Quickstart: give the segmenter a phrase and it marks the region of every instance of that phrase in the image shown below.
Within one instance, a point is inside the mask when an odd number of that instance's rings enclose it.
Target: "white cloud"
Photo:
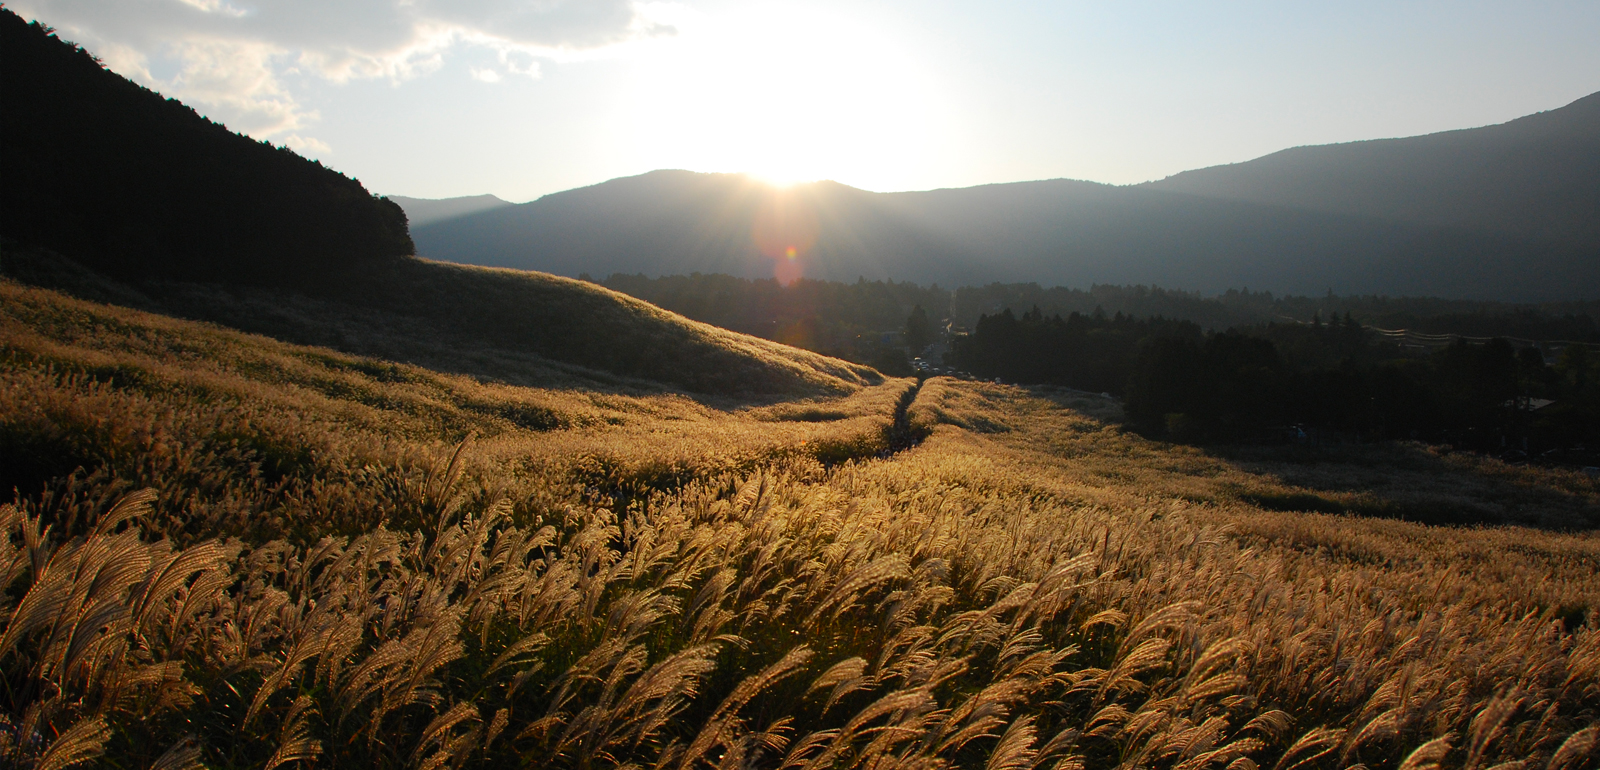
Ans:
[[[180,0],[178,1],[204,12],[222,14],[236,17],[243,16],[246,12],[228,4],[225,0]]]
[[[282,143],[301,154],[322,153],[331,152],[331,148],[325,143],[314,138],[302,137],[297,134],[290,134],[282,138]]]
[[[284,82],[287,75],[308,75],[337,83],[380,77],[399,82],[437,71],[451,50],[470,46],[495,52],[505,73],[539,78],[541,59],[559,61],[588,58],[641,38],[671,33],[628,0],[24,0],[7,5],[21,16],[57,27],[64,35],[90,48],[121,74],[189,103],[230,127],[264,139],[279,139],[293,147],[328,152],[327,145],[304,134],[318,113],[300,103]],[[499,70],[472,69],[472,77],[492,83],[501,77]]]
[[[284,87],[277,75],[275,60],[281,60],[287,52],[265,43],[210,40],[194,40],[174,44],[172,49],[181,65],[179,72],[166,83],[185,100],[206,105],[214,115],[234,128],[265,139],[304,129],[317,118],[316,112],[302,107]]]

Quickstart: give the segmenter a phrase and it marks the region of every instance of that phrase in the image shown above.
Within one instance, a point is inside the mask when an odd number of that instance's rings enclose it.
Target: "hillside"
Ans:
[[[90,53],[54,36],[51,31],[0,8],[0,198],[0,235],[22,244],[47,248],[120,277],[288,284],[320,280],[389,263],[414,251],[403,212],[394,203],[370,195],[359,182],[292,153],[235,133],[104,68]]]
[[[198,405],[238,405],[355,430],[385,433],[395,438],[459,441],[471,433],[486,442],[530,433],[568,432],[536,450],[542,461],[563,466],[580,462],[595,432],[633,435],[606,452],[607,462],[648,476],[650,464],[628,452],[634,442],[652,441],[654,456],[709,469],[729,470],[793,451],[785,446],[812,437],[807,453],[825,459],[849,450],[817,437],[815,425],[785,422],[783,415],[800,407],[749,407],[736,399],[694,399],[650,381],[623,378],[506,349],[467,347],[451,360],[442,341],[424,336],[399,352],[425,351],[447,366],[433,368],[302,345],[159,314],[76,299],[0,278],[0,357],[11,377],[38,370],[79,384],[97,383],[105,393],[157,398],[176,393]],[[49,444],[79,416],[53,412],[32,423],[22,412],[10,412],[0,436],[0,503],[15,490],[37,490],[51,479],[106,460],[79,443]],[[848,423],[857,433],[845,443],[865,441],[863,452],[872,454],[904,381],[879,382],[876,387],[851,387],[813,375],[816,391],[831,383],[834,431]],[[697,434],[715,418],[728,428],[735,414],[744,427],[717,440]],[[380,318],[391,339],[416,334],[417,326]],[[266,302],[234,295],[242,313],[260,313]],[[479,371],[463,374],[447,370],[451,361],[476,359]],[[332,335],[361,334],[347,316],[331,327]],[[310,315],[319,309],[304,302],[290,311]],[[709,336],[727,340],[735,336],[718,332]],[[783,349],[756,341],[761,350]],[[737,361],[699,363],[737,366]],[[501,376],[485,378],[486,368]]]
[[[13,250],[0,255],[0,273],[27,284],[60,289],[79,296],[185,318],[204,320],[292,342],[319,345],[509,383],[650,392],[670,387],[709,397],[764,400],[850,392],[883,379],[873,369],[700,323],[593,284],[539,273],[444,264],[409,257],[340,282],[291,290],[271,286],[221,285],[176,281],[119,282],[46,252]]]
[[[1599,543],[1587,527],[1600,504],[1596,480],[1405,445],[1214,453],[1147,441],[1116,427],[1117,409],[1104,400],[981,383],[895,380],[842,397],[724,410],[674,395],[506,386],[0,284],[0,762],[7,766],[260,767],[291,762],[347,767],[554,767],[720,767],[730,755],[756,766],[1109,767],[1134,757],[1147,767],[1396,767],[1433,758],[1457,767],[1515,761],[1572,770],[1594,759],[1600,691]]]
[[[1594,98],[1497,127],[1402,140],[1294,150],[1235,167],[1182,174],[1159,183],[1129,187],[1059,180],[904,193],[876,194],[825,181],[776,190],[744,176],[657,171],[415,228],[420,254],[456,262],[545,270],[566,275],[723,273],[748,278],[890,279],[951,286],[1014,282],[1085,287],[1095,284],[1142,284],[1209,293],[1244,287],[1300,294],[1383,294],[1522,301],[1586,299],[1600,282],[1600,198],[1597,103]]]

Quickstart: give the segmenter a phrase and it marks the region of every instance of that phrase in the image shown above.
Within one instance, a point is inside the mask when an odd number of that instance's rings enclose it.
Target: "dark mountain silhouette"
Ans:
[[[1281,156],[1332,154],[1318,163],[1261,160],[1127,188],[1064,179],[883,195],[825,181],[778,190],[741,175],[659,171],[546,196],[535,201],[415,228],[420,253],[463,263],[539,269],[569,275],[725,273],[742,277],[885,278],[951,285],[1033,281],[1046,285],[1147,284],[1211,292],[1244,286],[1298,293],[1425,295],[1526,301],[1588,297],[1600,283],[1600,173],[1594,173],[1600,124],[1593,96],[1571,106],[1499,126],[1417,138],[1288,151]]]
[[[433,223],[483,211],[508,206],[513,204],[489,193],[484,195],[468,196],[439,199],[426,199],[395,195],[386,196],[404,210],[410,224],[414,227]]]
[[[959,256],[878,195],[828,181],[779,190],[744,175],[658,171],[544,197],[531,203],[498,209],[417,229],[428,234],[426,256],[489,266],[533,267],[561,274],[632,272],[654,274],[713,272],[752,277],[772,277],[777,267],[794,265],[808,277],[875,276],[910,270],[933,255],[945,261]],[[788,260],[788,248],[796,248],[796,260]]]
[[[1247,162],[1184,172],[1146,186],[1152,189],[1336,213],[1509,235],[1596,249],[1600,244],[1600,96],[1598,92],[1555,110],[1534,114],[1498,125],[1398,139],[1378,140],[1289,149]]]
[[[116,276],[285,283],[390,261],[414,253],[404,214],[397,205],[369,194],[359,182],[292,153],[232,132],[191,110],[108,70],[86,50],[57,38],[49,28],[27,23],[11,11],[0,9],[0,235],[19,243],[47,248]]]

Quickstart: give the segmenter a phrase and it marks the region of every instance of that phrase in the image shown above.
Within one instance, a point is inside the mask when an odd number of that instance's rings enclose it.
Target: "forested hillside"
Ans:
[[[108,70],[89,52],[59,38],[48,27],[27,23],[11,11],[0,8],[0,229],[0,235],[17,243],[47,248],[119,277],[264,283],[315,283],[392,262],[414,252],[403,211],[392,202],[372,196],[360,183],[282,147],[274,147],[235,133]]]

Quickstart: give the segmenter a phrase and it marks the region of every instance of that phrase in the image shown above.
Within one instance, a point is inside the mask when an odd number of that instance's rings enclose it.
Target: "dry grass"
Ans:
[[[1595,506],[1594,484],[1396,448],[1313,465],[1287,456],[1223,457],[1142,440],[1069,405],[1111,416],[1112,405],[1090,397],[934,379],[917,392],[906,421],[926,442],[890,456],[891,417],[909,381],[804,402],[740,406],[659,393],[516,389],[36,294],[9,294],[1,320],[0,430],[12,459],[56,457],[0,516],[1,756],[21,767],[60,767],[77,758],[124,766],[353,766],[1202,768],[1594,767],[1600,720],[1600,538],[1591,532],[1433,526],[1391,518],[1282,510],[1301,493],[1338,501],[1394,457],[1413,458],[1405,494],[1440,508],[1491,497],[1548,525]],[[511,405],[533,405],[554,417],[531,428],[505,416]]]
[[[47,251],[9,249],[0,256],[0,273],[34,285],[180,317],[209,321],[279,339],[526,386],[655,392],[665,385],[714,398],[781,399],[842,395],[883,380],[870,368],[699,323],[591,283],[534,272],[475,267],[410,258],[331,282],[313,294],[259,288],[155,281],[131,285],[114,282]]]

